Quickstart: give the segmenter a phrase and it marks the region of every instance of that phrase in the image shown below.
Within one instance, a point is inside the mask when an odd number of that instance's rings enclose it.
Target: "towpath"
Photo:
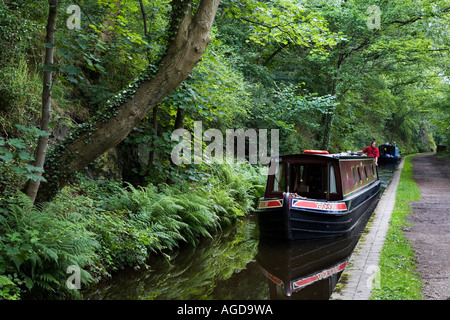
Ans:
[[[418,262],[417,270],[423,282],[422,294],[424,300],[450,300],[450,168],[450,159],[444,160],[438,160],[435,154],[423,154],[412,158],[413,170],[413,178],[416,182],[421,192],[421,200],[411,203],[413,210],[408,219],[412,226],[405,228],[405,235],[412,245]],[[362,239],[358,244],[350,260],[349,267],[345,270],[346,278],[340,290],[335,290],[330,299],[337,300],[366,300],[370,298],[372,287],[378,283],[372,283],[373,277],[376,281],[376,273],[380,255],[389,224],[390,217],[395,203],[395,196],[403,164],[403,159],[398,168],[395,172],[378,205],[373,214],[372,219]]]
[[[349,261],[349,264],[344,272],[345,276],[340,280],[341,284],[338,290],[334,291],[330,298],[332,300],[367,300],[370,298],[373,285],[377,285],[378,267],[381,252],[387,232],[393,208],[394,209],[396,192],[400,177],[401,172],[403,168],[404,159],[402,159],[398,167],[394,173],[378,204],[373,213],[370,221],[362,237],[358,243]]]
[[[423,282],[422,294],[424,300],[450,300],[450,159],[438,160],[435,154],[423,154],[412,158],[413,170],[413,177],[422,193],[420,201],[411,203],[413,211],[407,220],[413,225],[406,230],[405,235],[412,245],[418,262],[417,269]]]

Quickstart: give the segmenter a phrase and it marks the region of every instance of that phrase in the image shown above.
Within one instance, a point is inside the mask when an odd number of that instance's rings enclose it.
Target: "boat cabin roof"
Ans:
[[[269,175],[266,190],[266,197],[277,197],[284,192],[296,193],[300,196],[314,199],[341,200],[352,193],[377,180],[377,173],[374,164],[374,158],[370,157],[346,153],[337,154],[319,153],[307,152],[309,153],[285,155],[279,157],[279,163],[273,173]]]
[[[365,156],[358,153],[337,153],[333,154],[325,153],[316,153],[310,152],[312,153],[292,154],[283,155],[279,156],[279,162],[288,163],[300,162],[306,160],[311,160],[321,162],[326,162],[328,161],[333,162],[337,162],[340,160],[359,160],[366,159],[370,160],[374,158],[372,157]]]

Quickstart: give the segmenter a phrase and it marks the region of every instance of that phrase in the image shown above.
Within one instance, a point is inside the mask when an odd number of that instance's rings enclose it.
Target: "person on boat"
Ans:
[[[367,156],[374,157],[375,159],[375,165],[378,165],[379,151],[378,147],[377,149],[376,146],[376,142],[377,141],[373,140],[370,146],[368,146],[362,150],[356,152],[359,153],[367,153]]]

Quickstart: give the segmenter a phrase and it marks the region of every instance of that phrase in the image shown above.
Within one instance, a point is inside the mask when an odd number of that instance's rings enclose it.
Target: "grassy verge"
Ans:
[[[413,155],[409,155],[405,160],[396,195],[396,200],[384,246],[381,255],[379,264],[381,275],[380,287],[373,289],[371,300],[415,300],[422,299],[421,291],[422,283],[418,273],[416,271],[416,260],[411,245],[406,238],[403,232],[404,227],[409,225],[405,219],[411,212],[410,202],[420,200],[420,191],[412,176],[413,176],[411,160]]]

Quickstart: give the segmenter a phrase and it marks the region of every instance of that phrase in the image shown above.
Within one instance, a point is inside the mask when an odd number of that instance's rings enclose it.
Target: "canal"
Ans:
[[[329,299],[366,225],[366,220],[348,236],[317,241],[304,241],[289,245],[260,242],[257,221],[255,215],[249,215],[231,227],[220,231],[212,238],[205,238],[195,247],[185,244],[177,250],[166,255],[159,254],[150,257],[147,263],[148,267],[124,270],[115,274],[112,279],[104,281],[83,292],[84,299],[95,300],[171,300],[178,299],[195,300],[199,299],[230,300],[305,299]],[[384,190],[395,170],[395,166],[379,166],[379,175]]]

